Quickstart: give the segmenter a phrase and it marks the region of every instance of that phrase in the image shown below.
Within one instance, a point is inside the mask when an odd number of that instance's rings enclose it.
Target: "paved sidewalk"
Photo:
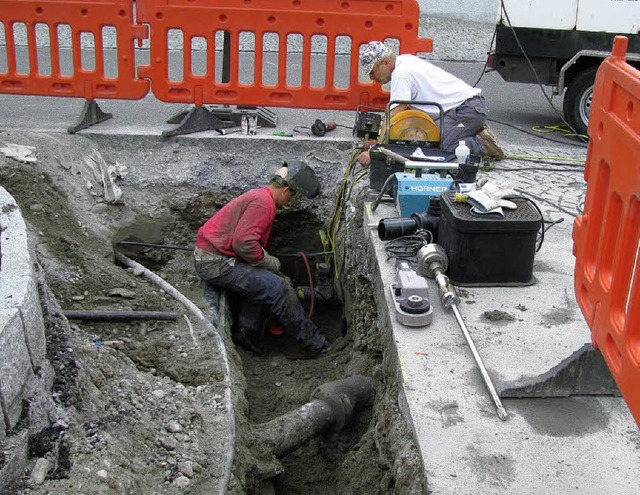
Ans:
[[[373,214],[368,208],[365,223],[381,274],[376,294],[382,311],[386,304],[391,335],[389,341],[398,358],[406,401],[405,413],[413,425],[423,456],[430,489],[435,494],[634,494],[640,484],[640,432],[622,398],[609,397],[585,397],[534,399],[502,399],[510,417],[504,422],[500,420],[469,348],[453,314],[442,309],[435,284],[430,285],[430,300],[434,309],[432,324],[422,330],[398,325],[388,286],[396,281],[396,273],[374,228],[380,219],[398,215],[391,204],[381,204]],[[479,176],[507,178],[524,194],[537,202],[545,220],[565,220],[548,228],[541,250],[536,254],[533,269],[537,283],[528,287],[465,288],[459,291],[461,298],[460,311],[494,384],[544,373],[590,341],[590,333],[574,297],[571,229],[574,217],[581,211],[586,187],[581,166],[569,161],[562,165],[541,164],[505,158],[490,172],[481,172]],[[507,155],[556,157],[584,159],[586,152],[583,148],[543,143],[524,149],[505,148]]]

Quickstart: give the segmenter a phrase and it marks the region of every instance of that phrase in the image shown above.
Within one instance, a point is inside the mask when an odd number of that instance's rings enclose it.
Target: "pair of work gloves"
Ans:
[[[504,198],[518,195],[509,181],[502,179],[496,179],[480,178],[475,185],[475,189],[466,193],[466,202],[472,206],[471,211],[477,214],[485,215],[504,216],[504,212],[503,208],[510,209],[517,209],[517,204]]]

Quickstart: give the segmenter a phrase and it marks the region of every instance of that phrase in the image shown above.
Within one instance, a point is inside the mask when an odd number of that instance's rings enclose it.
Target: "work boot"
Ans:
[[[303,347],[305,354],[309,357],[314,357],[326,351],[330,346],[329,342],[325,338],[323,335],[318,332],[310,339],[304,342]]]
[[[262,355],[265,353],[265,349],[259,338],[258,332],[252,329],[239,329],[232,334],[232,338],[235,344],[257,355]]]
[[[330,349],[331,345],[330,343],[321,332],[320,328],[315,322],[308,320],[303,323],[299,334],[297,337],[298,342],[300,342],[303,348],[304,353],[303,358],[312,358],[325,353]]]
[[[483,144],[485,151],[485,156],[492,158],[497,161],[504,159],[504,153],[498,144],[497,139],[494,133],[488,129],[485,125],[476,135],[480,140]]]

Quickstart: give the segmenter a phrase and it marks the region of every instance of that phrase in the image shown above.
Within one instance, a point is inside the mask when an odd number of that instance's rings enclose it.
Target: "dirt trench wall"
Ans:
[[[354,373],[367,373],[377,379],[378,389],[370,428],[367,434],[368,439],[375,447],[375,455],[388,474],[381,482],[378,493],[423,494],[428,492],[422,456],[416,444],[411,418],[407,415],[403,397],[397,384],[402,380],[400,364],[392,340],[391,327],[388,312],[377,310],[386,306],[383,301],[378,301],[376,287],[382,283],[373,254],[369,252],[365,241],[363,225],[363,204],[372,198],[368,196],[368,175],[350,187],[350,200],[346,202],[344,222],[337,237],[337,259],[342,271],[342,289],[346,315],[352,315],[349,324],[354,335],[352,369]],[[367,482],[355,478],[352,483],[353,493],[358,493]]]

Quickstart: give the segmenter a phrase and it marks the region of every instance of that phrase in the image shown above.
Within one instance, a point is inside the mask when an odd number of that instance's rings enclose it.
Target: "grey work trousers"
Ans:
[[[299,343],[306,344],[314,342],[318,337],[318,327],[312,320],[305,316],[304,309],[299,301],[291,284],[284,278],[267,270],[255,267],[234,258],[220,255],[194,255],[194,263],[197,274],[203,280],[218,288],[225,289],[239,295],[240,304],[237,325],[241,331],[256,335],[260,331],[257,327],[262,305],[267,305],[272,313],[288,333],[296,338]]]
[[[483,143],[475,134],[482,128],[486,121],[489,111],[485,100],[482,96],[478,95],[467,100],[458,106],[446,112],[443,119],[442,148],[448,151],[454,151],[458,145],[460,140],[464,140],[469,148],[471,153],[475,155],[482,156],[486,155]]]

